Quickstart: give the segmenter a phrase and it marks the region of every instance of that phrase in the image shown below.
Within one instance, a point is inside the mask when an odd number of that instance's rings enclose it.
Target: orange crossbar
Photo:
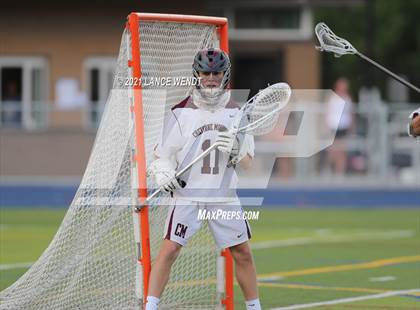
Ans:
[[[150,13],[130,13],[136,15],[139,19],[144,20],[164,21],[171,22],[195,23],[199,23],[217,25],[222,26],[227,24],[227,18],[219,17],[204,16],[192,15],[167,14]]]

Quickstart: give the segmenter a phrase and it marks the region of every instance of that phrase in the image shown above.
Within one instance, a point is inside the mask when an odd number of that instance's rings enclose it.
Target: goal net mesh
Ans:
[[[0,309],[136,309],[140,309],[140,302],[135,293],[136,279],[136,246],[134,235],[133,215],[132,200],[136,192],[132,187],[132,157],[135,139],[130,104],[130,71],[127,64],[130,57],[130,34],[127,29],[122,37],[113,88],[110,92],[83,179],[57,233],[46,250],[24,275],[11,286],[0,293]],[[191,77],[193,57],[200,48],[219,46],[214,25],[150,21],[141,21],[139,27],[142,77]],[[202,225],[201,229],[181,252],[171,271],[170,280],[161,299],[161,309],[215,309],[219,303],[216,291],[216,261],[218,253],[207,225]],[[145,87],[142,92],[146,157],[147,166],[151,163],[154,145],[160,138],[165,113],[186,96],[190,86],[172,86],[160,91],[155,86]],[[169,206],[160,205],[161,196],[152,201],[149,211],[151,254],[152,262],[157,255],[164,233],[164,226]]]

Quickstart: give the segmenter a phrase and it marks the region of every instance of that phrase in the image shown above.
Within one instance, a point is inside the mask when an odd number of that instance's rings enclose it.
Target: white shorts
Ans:
[[[173,241],[183,246],[187,244],[188,240],[200,229],[203,221],[207,221],[210,230],[213,236],[217,246],[221,249],[230,247],[248,241],[251,237],[251,232],[248,221],[242,217],[243,209],[238,200],[234,202],[219,203],[195,202],[177,198],[175,204],[169,208],[165,226],[164,239]]]

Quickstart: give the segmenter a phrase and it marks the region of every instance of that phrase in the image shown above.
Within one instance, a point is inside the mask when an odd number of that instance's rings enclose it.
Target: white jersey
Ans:
[[[181,169],[213,144],[217,136],[217,132],[229,129],[239,110],[239,106],[231,101],[222,109],[211,111],[197,108],[193,103],[191,97],[188,97],[169,112],[163,128],[162,139],[155,147],[155,155],[160,158],[175,158],[177,165],[177,170]],[[188,184],[183,188],[178,190],[174,193],[174,197],[187,198],[194,201],[211,202],[224,202],[235,201],[237,197],[236,191],[238,179],[234,166],[228,167],[229,155],[215,149],[207,156],[196,164],[180,178]],[[254,146],[253,135],[244,135],[242,139],[248,139],[248,148],[247,152],[252,158],[254,155]]]

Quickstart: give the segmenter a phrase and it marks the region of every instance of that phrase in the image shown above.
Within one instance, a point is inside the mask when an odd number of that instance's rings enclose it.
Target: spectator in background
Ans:
[[[327,104],[326,119],[326,123],[330,131],[336,131],[336,134],[334,142],[328,150],[328,157],[327,155],[328,162],[333,168],[335,173],[342,176],[347,170],[347,151],[343,140],[352,130],[354,125],[353,114],[354,111],[353,104],[349,91],[349,81],[345,78],[339,78],[335,83],[333,91],[345,101],[344,109],[341,114],[342,106],[342,101],[333,96],[330,99]],[[338,124],[338,128],[336,128],[337,124],[337,119],[339,119]]]
[[[412,137],[420,138],[420,108],[418,108],[418,109],[412,112],[409,118],[410,118],[411,121],[409,123],[408,130],[408,134]]]

